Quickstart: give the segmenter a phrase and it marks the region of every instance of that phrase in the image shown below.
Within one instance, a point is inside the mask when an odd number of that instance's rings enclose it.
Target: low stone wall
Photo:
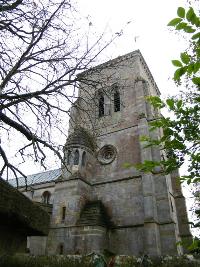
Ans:
[[[43,236],[48,235],[50,218],[48,213],[38,205],[34,203],[16,189],[10,185],[4,180],[0,178],[0,254],[7,253],[13,253],[17,251],[21,252],[25,250],[26,246],[26,236]]]

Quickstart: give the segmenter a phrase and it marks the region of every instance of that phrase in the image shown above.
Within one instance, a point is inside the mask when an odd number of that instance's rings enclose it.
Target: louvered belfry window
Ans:
[[[86,152],[84,151],[82,155],[82,166],[85,166],[86,164]]]
[[[77,149],[74,154],[74,165],[79,165],[79,152]]]
[[[120,94],[118,90],[115,90],[114,93],[114,112],[116,112],[120,111]]]
[[[99,95],[99,117],[105,116],[104,115],[104,96],[102,92],[100,92]]]

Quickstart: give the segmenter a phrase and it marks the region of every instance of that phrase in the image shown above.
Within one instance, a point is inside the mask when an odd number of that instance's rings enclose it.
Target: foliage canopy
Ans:
[[[186,90],[175,97],[170,97],[163,101],[160,97],[148,97],[148,99],[152,105],[156,108],[162,109],[167,108],[171,115],[170,117],[166,117],[160,116],[150,123],[152,131],[159,128],[162,128],[163,134],[159,140],[152,139],[148,137],[143,137],[143,141],[147,141],[149,146],[158,146],[161,150],[165,151],[166,158],[158,162],[146,162],[138,167],[145,171],[151,171],[156,166],[161,166],[166,173],[169,173],[183,165],[183,163],[188,159],[188,174],[182,178],[187,180],[188,184],[192,182],[196,182],[200,180],[200,99],[200,27],[200,18],[195,12],[191,6],[187,12],[183,7],[179,7],[177,11],[178,17],[169,22],[168,26],[172,27],[177,31],[182,31],[189,36],[188,45],[187,49],[180,54],[180,59],[172,60],[172,64],[177,68],[174,74],[174,81],[179,85],[184,84],[186,89]]]
[[[198,218],[198,222],[193,224],[194,227],[199,227],[200,215],[199,200],[200,168],[200,18],[198,13],[191,7],[187,10],[180,6],[177,11],[177,17],[171,20],[168,24],[168,26],[173,28],[177,32],[181,32],[187,40],[188,46],[186,50],[180,53],[180,58],[172,60],[172,64],[176,67],[173,78],[178,87],[184,85],[185,89],[180,94],[175,97],[169,97],[165,100],[163,100],[159,97],[149,97],[148,99],[155,109],[166,109],[169,111],[170,117],[165,117],[161,116],[154,119],[154,121],[150,122],[151,127],[151,131],[162,129],[162,136],[158,139],[153,139],[147,136],[142,137],[142,141],[148,142],[147,143],[146,147],[156,146],[163,151],[164,157],[161,161],[146,161],[138,165],[137,168],[145,172],[153,172],[158,165],[163,172],[167,173],[167,174],[179,168],[185,163],[187,163],[187,171],[185,175],[181,177],[181,181],[185,181],[189,184],[192,183],[196,186],[195,193],[198,199],[197,199],[196,203],[198,203],[194,210]],[[195,241],[199,244],[198,240]]]

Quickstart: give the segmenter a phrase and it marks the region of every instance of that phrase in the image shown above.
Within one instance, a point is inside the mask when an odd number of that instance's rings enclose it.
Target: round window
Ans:
[[[102,164],[108,164],[114,161],[114,160],[116,156],[117,152],[116,148],[112,145],[106,145],[102,147],[99,151],[97,155],[97,157],[98,161]]]

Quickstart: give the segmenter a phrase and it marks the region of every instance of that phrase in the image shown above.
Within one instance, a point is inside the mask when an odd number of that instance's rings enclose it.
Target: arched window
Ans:
[[[79,152],[77,149],[74,154],[74,165],[78,165],[79,163]]]
[[[99,93],[99,99],[98,97],[99,103],[98,102],[99,106],[99,117],[100,117],[104,116],[105,112],[104,107],[104,96],[102,92]]]
[[[114,112],[116,112],[120,111],[120,94],[117,88],[114,92]]]
[[[85,166],[86,162],[86,152],[84,151],[82,155],[82,166]]]
[[[70,165],[71,161],[71,151],[69,149],[67,152],[67,165]]]
[[[42,199],[43,203],[48,204],[50,204],[50,201],[51,195],[49,191],[45,191],[42,195]]]

